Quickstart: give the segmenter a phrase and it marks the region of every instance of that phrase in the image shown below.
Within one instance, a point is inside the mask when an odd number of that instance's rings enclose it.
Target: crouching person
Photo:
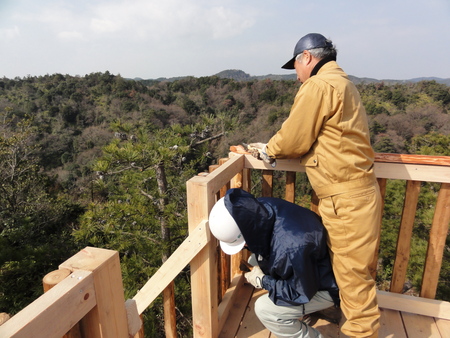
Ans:
[[[317,330],[307,325],[301,318],[308,314],[339,305],[339,294],[332,270],[327,247],[325,230],[318,216],[309,210],[284,200],[276,198],[255,198],[252,194],[240,189],[231,189],[215,205],[210,214],[209,223],[212,234],[220,241],[220,246],[225,253],[231,255],[240,251],[245,245],[253,254],[256,259],[256,264],[251,271],[245,274],[246,280],[256,288],[263,288],[269,291],[255,302],[255,313],[266,328],[278,337],[323,337]]]

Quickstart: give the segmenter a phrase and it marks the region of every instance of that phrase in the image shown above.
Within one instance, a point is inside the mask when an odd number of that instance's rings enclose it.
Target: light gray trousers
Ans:
[[[276,306],[266,293],[255,301],[255,313],[264,326],[279,338],[285,337],[294,338],[310,338],[323,337],[318,331],[300,320],[302,316],[334,306],[334,303],[328,291],[318,291],[311,301],[301,306]]]

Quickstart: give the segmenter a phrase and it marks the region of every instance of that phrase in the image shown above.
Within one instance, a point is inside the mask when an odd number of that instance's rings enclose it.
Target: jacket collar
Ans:
[[[310,77],[311,77],[317,74],[320,69],[327,63],[331,61],[336,61],[336,57],[326,57],[318,62],[311,72]]]

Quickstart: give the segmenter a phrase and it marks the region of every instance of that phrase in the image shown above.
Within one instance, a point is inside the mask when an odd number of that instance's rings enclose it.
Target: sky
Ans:
[[[281,69],[282,65],[292,57],[294,46],[301,37],[308,33],[320,33],[332,40],[338,50],[338,63],[349,75],[379,79],[408,79],[420,77],[450,78],[450,0],[319,0],[313,1],[291,0],[39,0],[0,0],[0,77],[12,78],[60,73],[74,76],[106,71],[127,78],[157,79],[184,76],[211,76],[228,69],[239,69],[251,75],[288,74],[295,72]]]

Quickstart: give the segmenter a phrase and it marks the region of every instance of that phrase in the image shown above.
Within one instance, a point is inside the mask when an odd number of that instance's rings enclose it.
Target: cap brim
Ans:
[[[231,255],[235,254],[241,251],[243,248],[245,244],[245,240],[241,243],[233,245],[231,245],[228,243],[227,243],[220,241],[220,246],[221,248],[226,254]]]
[[[295,57],[294,57],[285,64],[280,68],[287,69],[295,69],[294,65],[295,63]]]

